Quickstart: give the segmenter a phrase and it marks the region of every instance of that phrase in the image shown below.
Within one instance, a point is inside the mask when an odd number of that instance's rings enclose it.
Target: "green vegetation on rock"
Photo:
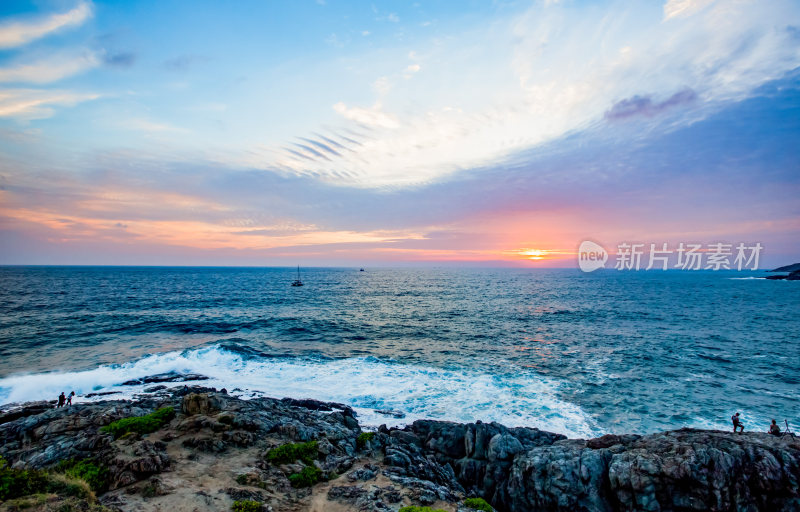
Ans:
[[[0,457],[0,501],[8,500],[42,494],[55,494],[59,496],[72,497],[87,500],[91,502],[95,501],[95,496],[87,482],[83,480],[66,474],[52,473],[42,470],[14,469],[9,467],[4,458]]]
[[[492,506],[482,498],[468,498],[464,500],[464,505],[468,508],[484,512],[493,512],[494,510]]]
[[[357,436],[357,447],[362,450],[370,440],[371,441],[375,436],[375,432],[363,432]]]
[[[234,501],[232,508],[232,512],[259,512],[263,510],[263,505],[261,502],[249,500],[242,500],[240,501]]]
[[[102,431],[110,433],[116,439],[128,433],[133,432],[141,434],[145,434],[155,432],[171,421],[175,415],[175,410],[171,407],[164,407],[144,416],[124,418],[113,422],[106,426],[101,428]]]
[[[322,479],[322,471],[315,466],[311,465],[305,467],[301,472],[292,474],[288,478],[294,488],[311,487]]]
[[[101,493],[108,489],[108,480],[109,472],[107,468],[98,464],[90,459],[77,460],[71,459],[60,462],[58,469],[64,472],[67,476],[85,481],[95,493]]]
[[[280,446],[271,450],[266,454],[266,458],[270,463],[277,464],[291,463],[298,460],[310,465],[317,455],[318,449],[318,444],[316,440],[303,443],[291,443]]]
[[[20,470],[10,468],[5,460],[0,456],[0,501],[11,499],[34,494],[47,492],[49,480],[46,472],[38,470]]]
[[[442,509],[433,509],[427,506],[422,507],[418,506],[406,506],[399,509],[399,512],[447,512]]]

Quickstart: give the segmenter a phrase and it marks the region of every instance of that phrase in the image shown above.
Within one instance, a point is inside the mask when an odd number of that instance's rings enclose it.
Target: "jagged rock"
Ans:
[[[230,487],[221,490],[220,492],[223,492],[229,496],[234,500],[238,501],[243,500],[261,501],[262,502],[266,499],[266,495],[264,492],[256,490]]]
[[[558,442],[552,446],[536,448],[516,458],[504,492],[498,504],[510,510],[577,510],[600,511],[623,510],[772,510],[779,511],[800,510],[798,483],[800,479],[800,444],[790,438],[776,438],[763,434],[736,435],[731,433],[685,429],[632,439],[621,436],[620,442],[606,448],[593,448],[581,441]],[[591,443],[596,446],[609,443]]]
[[[203,452],[218,453],[224,452],[227,447],[226,443],[220,439],[200,437],[193,437],[183,441],[183,446],[197,449]]]
[[[226,404],[224,399],[214,394],[204,393],[191,393],[183,397],[181,407],[181,411],[188,416],[199,414],[207,415],[216,413],[224,409]]]
[[[401,411],[392,409],[384,409],[382,410],[374,410],[375,413],[381,414],[386,416],[390,416],[399,419],[407,417],[405,413]]]
[[[567,440],[564,436],[529,428],[509,428],[496,423],[458,423],[424,420],[399,428],[380,427],[369,443],[369,449],[358,452],[356,438],[362,432],[354,416],[341,404],[261,398],[242,400],[198,386],[168,390],[155,397],[143,397],[135,400],[82,403],[56,410],[37,403],[5,409],[7,421],[0,423],[0,454],[15,467],[47,468],[65,459],[90,457],[109,468],[111,491],[100,500],[119,510],[137,510],[143,499],[159,501],[159,490],[151,487],[153,476],[175,469],[176,460],[199,470],[219,452],[230,453],[238,466],[224,474],[210,476],[211,482],[226,482],[210,492],[174,485],[168,499],[175,500],[178,493],[200,511],[230,505],[226,494],[244,499],[269,498],[277,509],[300,510],[313,491],[292,488],[287,475],[302,471],[306,463],[273,466],[262,457],[267,448],[290,442],[316,440],[319,446],[314,464],[330,478],[359,465],[347,475],[348,486],[334,485],[326,497],[358,510],[396,510],[401,501],[430,506],[441,500],[454,508],[466,496],[481,496],[502,512],[574,510],[596,512],[631,510],[686,511],[690,510],[787,512],[800,509],[800,440],[757,433],[738,434],[688,429],[644,436],[612,434],[589,440]],[[151,434],[132,434],[116,440],[99,428],[121,418],[144,415],[166,405],[181,411],[174,422]],[[254,480],[233,480],[240,473],[256,475]],[[392,481],[392,487],[378,487],[384,475]],[[252,453],[252,461],[242,463],[241,453]],[[254,489],[240,489],[232,484],[252,485]],[[162,474],[161,481],[168,482],[170,473]],[[218,455],[216,465],[228,455]]]
[[[22,405],[16,404],[10,404],[4,407],[2,411],[0,411],[0,424],[6,423],[33,415],[37,415],[41,413],[54,408],[57,402],[55,401],[41,401],[37,402],[33,402]]]
[[[378,466],[371,464],[365,464],[362,468],[352,471],[347,474],[347,479],[352,482],[359,481],[365,481],[373,479],[376,477],[380,470]]]
[[[597,449],[608,448],[620,444],[627,444],[641,438],[641,436],[632,434],[624,435],[607,434],[598,438],[587,440],[586,446],[593,449]]]
[[[107,392],[89,393],[85,395],[83,395],[83,397],[88,398],[90,398],[102,396],[107,396],[116,394],[120,394],[123,392],[117,391],[109,391]]]
[[[222,436],[223,441],[227,442],[240,447],[246,447],[251,446],[255,443],[257,438],[254,434],[250,432],[240,431],[235,431],[233,432],[224,432]]]
[[[170,456],[161,448],[146,440],[142,440],[132,446],[132,454],[119,453],[107,461],[110,475],[110,488],[114,489],[128,485],[168,469],[170,464]]]
[[[353,486],[337,486],[335,487],[331,487],[328,492],[328,498],[340,500],[351,503],[367,494],[367,490],[361,487]]]
[[[149,376],[137,379],[133,379],[123,382],[122,385],[135,385],[170,382],[183,382],[208,380],[209,377],[198,374],[185,374],[174,372],[165,373]]]
[[[490,439],[487,454],[490,462],[511,460],[517,454],[524,450],[523,444],[509,433],[497,434]]]

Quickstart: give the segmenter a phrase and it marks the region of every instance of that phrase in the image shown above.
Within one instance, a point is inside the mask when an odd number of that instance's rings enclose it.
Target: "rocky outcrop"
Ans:
[[[502,506],[510,510],[584,510],[601,511],[624,510],[659,511],[717,510],[762,510],[783,511],[800,510],[798,483],[800,477],[800,444],[792,438],[778,438],[764,434],[738,434],[685,429],[642,437],[634,440],[621,439],[621,443],[594,449],[585,441],[566,441],[533,450],[515,460],[502,501]]]
[[[791,281],[800,280],[800,270],[795,270],[786,275],[771,275],[766,277],[766,279],[773,280],[786,280]]]
[[[769,272],[791,272],[800,271],[800,263],[795,263],[788,265],[784,266],[770,270]]]
[[[421,420],[399,429],[382,427],[372,434],[362,434],[353,410],[343,405],[310,400],[240,399],[203,387],[181,387],[170,390],[162,389],[133,401],[105,401],[52,409],[48,403],[31,404],[0,413],[0,454],[16,468],[49,468],[64,460],[90,458],[107,469],[107,485],[100,501],[114,510],[161,510],[168,509],[229,510],[233,499],[255,499],[276,510],[395,510],[409,504],[464,511],[463,499],[471,495],[486,498],[498,511],[715,511],[800,510],[800,443],[795,438],[686,429],[650,435],[608,435],[588,440],[571,440],[562,435],[529,428],[509,428],[496,423],[461,423]],[[170,422],[151,434],[128,433],[116,439],[100,428],[120,418],[145,415],[167,405],[179,412]],[[279,460],[266,455],[281,445],[313,441],[314,453]],[[323,481],[310,488],[295,487],[289,477],[311,467]]]
[[[590,440],[568,440],[559,435],[526,428],[509,429],[497,424],[458,424],[420,420],[402,430],[392,430],[384,434],[386,473],[412,476],[486,498],[499,510],[518,511],[613,511],[764,510],[781,511],[800,510],[800,442],[793,438],[756,433],[743,434],[687,429],[645,436],[629,435],[610,435]]]

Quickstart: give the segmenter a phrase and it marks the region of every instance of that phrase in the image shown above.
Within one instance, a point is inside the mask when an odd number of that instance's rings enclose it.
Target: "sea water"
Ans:
[[[222,388],[243,397],[261,396],[311,398],[344,403],[355,408],[363,425],[402,424],[421,417],[460,421],[497,421],[510,426],[530,426],[578,437],[627,432],[643,433],[685,427],[730,429],[730,415],[740,411],[747,430],[766,430],[771,418],[800,426],[800,282],[762,280],[766,273],[663,271],[640,272],[519,269],[475,269],[303,268],[304,287],[291,287],[295,268],[32,267],[0,267],[0,404],[54,398],[61,392],[110,393],[106,398],[131,397],[152,385],[124,385],[127,381],[165,372],[194,373],[209,377],[197,384]],[[406,415],[398,419],[375,411],[398,410]]]

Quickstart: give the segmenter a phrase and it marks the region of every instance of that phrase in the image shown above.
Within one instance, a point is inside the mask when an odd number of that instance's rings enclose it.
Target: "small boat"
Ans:
[[[365,271],[364,268],[360,268],[360,271],[363,272]]]
[[[301,280],[300,279],[299,265],[298,264],[297,271],[297,279],[292,282],[291,286],[296,287],[303,286],[303,284]]]

